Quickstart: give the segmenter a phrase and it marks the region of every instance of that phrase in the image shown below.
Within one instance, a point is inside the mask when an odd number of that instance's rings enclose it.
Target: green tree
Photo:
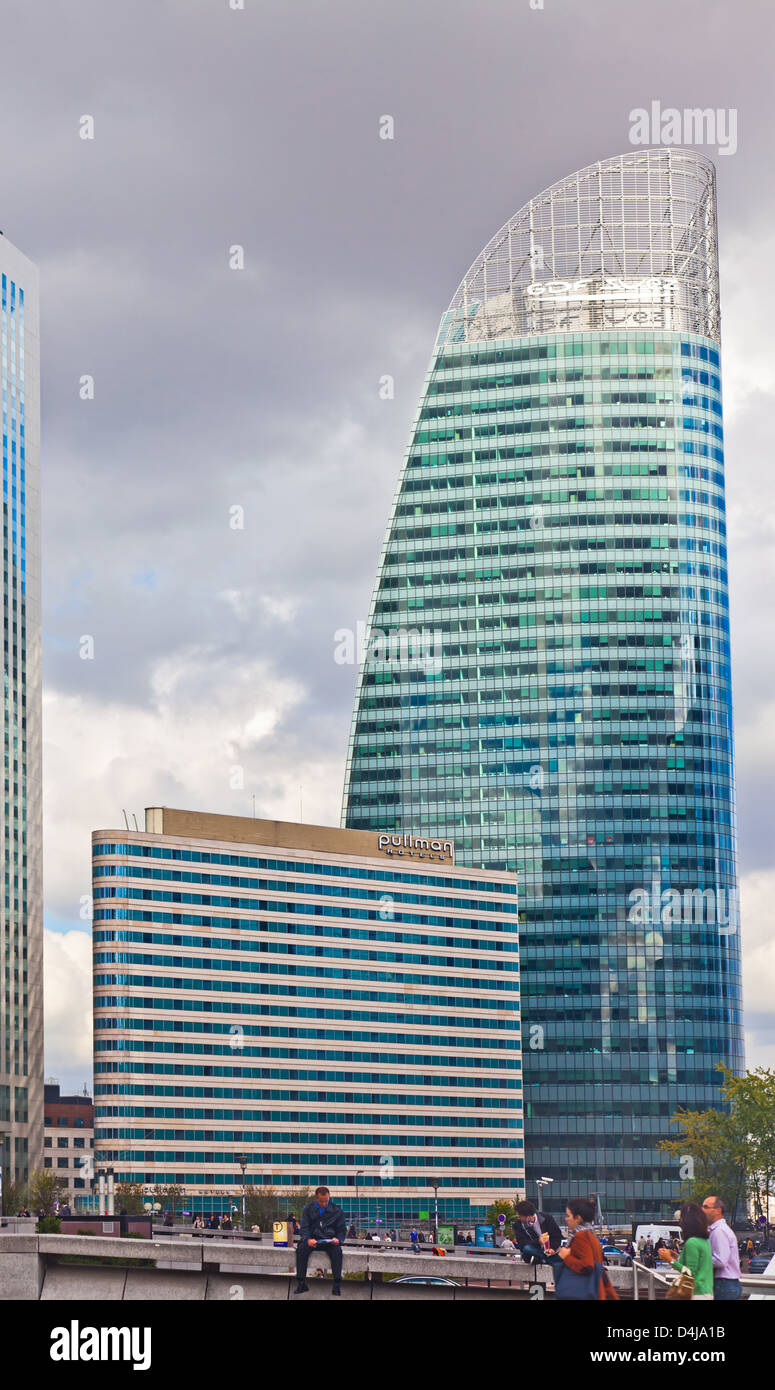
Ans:
[[[729,1105],[731,1115],[741,1142],[746,1190],[757,1216],[763,1215],[769,1223],[769,1204],[771,1196],[775,1195],[775,1070],[761,1067],[738,1077],[727,1068],[723,1068],[724,1082],[722,1090]]]
[[[287,1192],[283,1192],[280,1199],[282,1207],[281,1219],[292,1212],[298,1221],[300,1220],[303,1209],[313,1198],[313,1189],[306,1187],[291,1189]]]
[[[55,1202],[63,1200],[67,1193],[67,1185],[62,1183],[53,1171],[45,1169],[39,1169],[32,1172],[29,1179],[29,1195],[28,1200],[31,1211],[35,1214],[42,1211],[44,1218],[53,1215]]]
[[[679,1110],[670,1121],[679,1127],[678,1135],[665,1138],[658,1147],[675,1157],[683,1183],[681,1195],[686,1200],[700,1200],[712,1193],[721,1197],[731,1222],[744,1214],[746,1197],[751,1200],[757,1214],[767,1215],[770,1196],[775,1193],[775,1071],[763,1068],[737,1076],[723,1064],[718,1069],[723,1075],[722,1093],[727,1104],[726,1109]]]
[[[246,1190],[246,1223],[249,1230],[255,1225],[262,1231],[271,1231],[272,1223],[280,1218],[280,1199],[277,1190],[271,1186],[260,1187],[248,1186]]]
[[[292,1212],[298,1221],[304,1206],[312,1199],[313,1191],[307,1187],[295,1189],[278,1189],[272,1186],[258,1187],[249,1185],[246,1190],[246,1223],[249,1230],[254,1224],[264,1231],[270,1231],[274,1221],[283,1220]]]
[[[744,1148],[739,1131],[732,1116],[727,1112],[714,1109],[695,1111],[681,1109],[672,1116],[670,1123],[679,1126],[679,1135],[663,1139],[657,1147],[674,1158],[681,1183],[681,1199],[701,1201],[711,1193],[719,1195],[733,1220],[743,1201],[745,1191]]]
[[[145,1215],[145,1210],[142,1185],[135,1183],[122,1183],[115,1186],[115,1208],[118,1213],[123,1209],[130,1215]]]
[[[168,1185],[156,1185],[153,1190],[154,1200],[160,1204],[163,1212],[169,1210],[174,1220],[177,1211],[182,1209],[185,1195],[182,1187],[175,1184]]]
[[[10,1175],[7,1171],[3,1173],[2,1192],[2,1214],[9,1215],[16,1215],[22,1206],[26,1206],[28,1202],[27,1184],[20,1181],[11,1180]]]
[[[486,1222],[495,1228],[499,1227],[498,1216],[503,1213],[506,1217],[505,1226],[509,1226],[517,1219],[516,1202],[508,1199],[498,1199],[487,1209],[486,1216]]]

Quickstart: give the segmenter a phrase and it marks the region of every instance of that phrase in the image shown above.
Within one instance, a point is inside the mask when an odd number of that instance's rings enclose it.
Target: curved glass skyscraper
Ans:
[[[344,824],[381,831],[416,830],[453,839],[458,863],[519,870],[528,1195],[541,1175],[555,1179],[549,1206],[561,1207],[567,1193],[598,1191],[607,1220],[671,1210],[683,1181],[676,1165],[655,1148],[676,1108],[719,1104],[717,1063],[742,1066],[741,1008],[714,169],[693,150],[636,150],[577,172],[534,198],[499,231],[468,271],[441,322],[380,558],[356,698],[344,794]]]

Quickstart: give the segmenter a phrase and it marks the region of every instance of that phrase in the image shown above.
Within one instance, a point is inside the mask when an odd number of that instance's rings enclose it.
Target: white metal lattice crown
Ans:
[[[438,344],[482,341],[533,334],[655,327],[695,333],[719,341],[720,331],[714,164],[693,150],[662,147],[631,152],[594,164],[559,181],[526,204],[494,236],[466,273],[441,321]]]

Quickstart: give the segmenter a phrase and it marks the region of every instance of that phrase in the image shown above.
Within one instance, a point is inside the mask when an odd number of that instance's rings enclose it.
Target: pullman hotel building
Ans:
[[[325,1182],[350,1216],[396,1223],[432,1210],[432,1180],[439,1183],[439,1214],[444,1220],[474,1220],[495,1198],[524,1192],[517,881],[512,872],[457,867],[451,842],[150,807],[144,833],[102,829],[93,834],[95,1164],[113,1166],[117,1182],[181,1185],[192,1211],[225,1210],[225,1194],[241,1190],[240,1157],[247,1159],[247,1184],[288,1189]]]

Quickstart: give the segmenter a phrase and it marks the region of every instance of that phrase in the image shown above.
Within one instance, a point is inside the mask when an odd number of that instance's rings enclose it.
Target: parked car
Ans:
[[[772,1292],[755,1290],[749,1296],[749,1301],[765,1299],[775,1299],[775,1256],[771,1257],[767,1266],[761,1273],[765,1276],[772,1278],[773,1286]],[[748,1271],[753,1273],[755,1271]]]
[[[410,1276],[404,1276],[391,1282],[402,1285],[438,1285],[460,1287],[459,1281],[443,1277],[421,1276],[416,1277]]]

